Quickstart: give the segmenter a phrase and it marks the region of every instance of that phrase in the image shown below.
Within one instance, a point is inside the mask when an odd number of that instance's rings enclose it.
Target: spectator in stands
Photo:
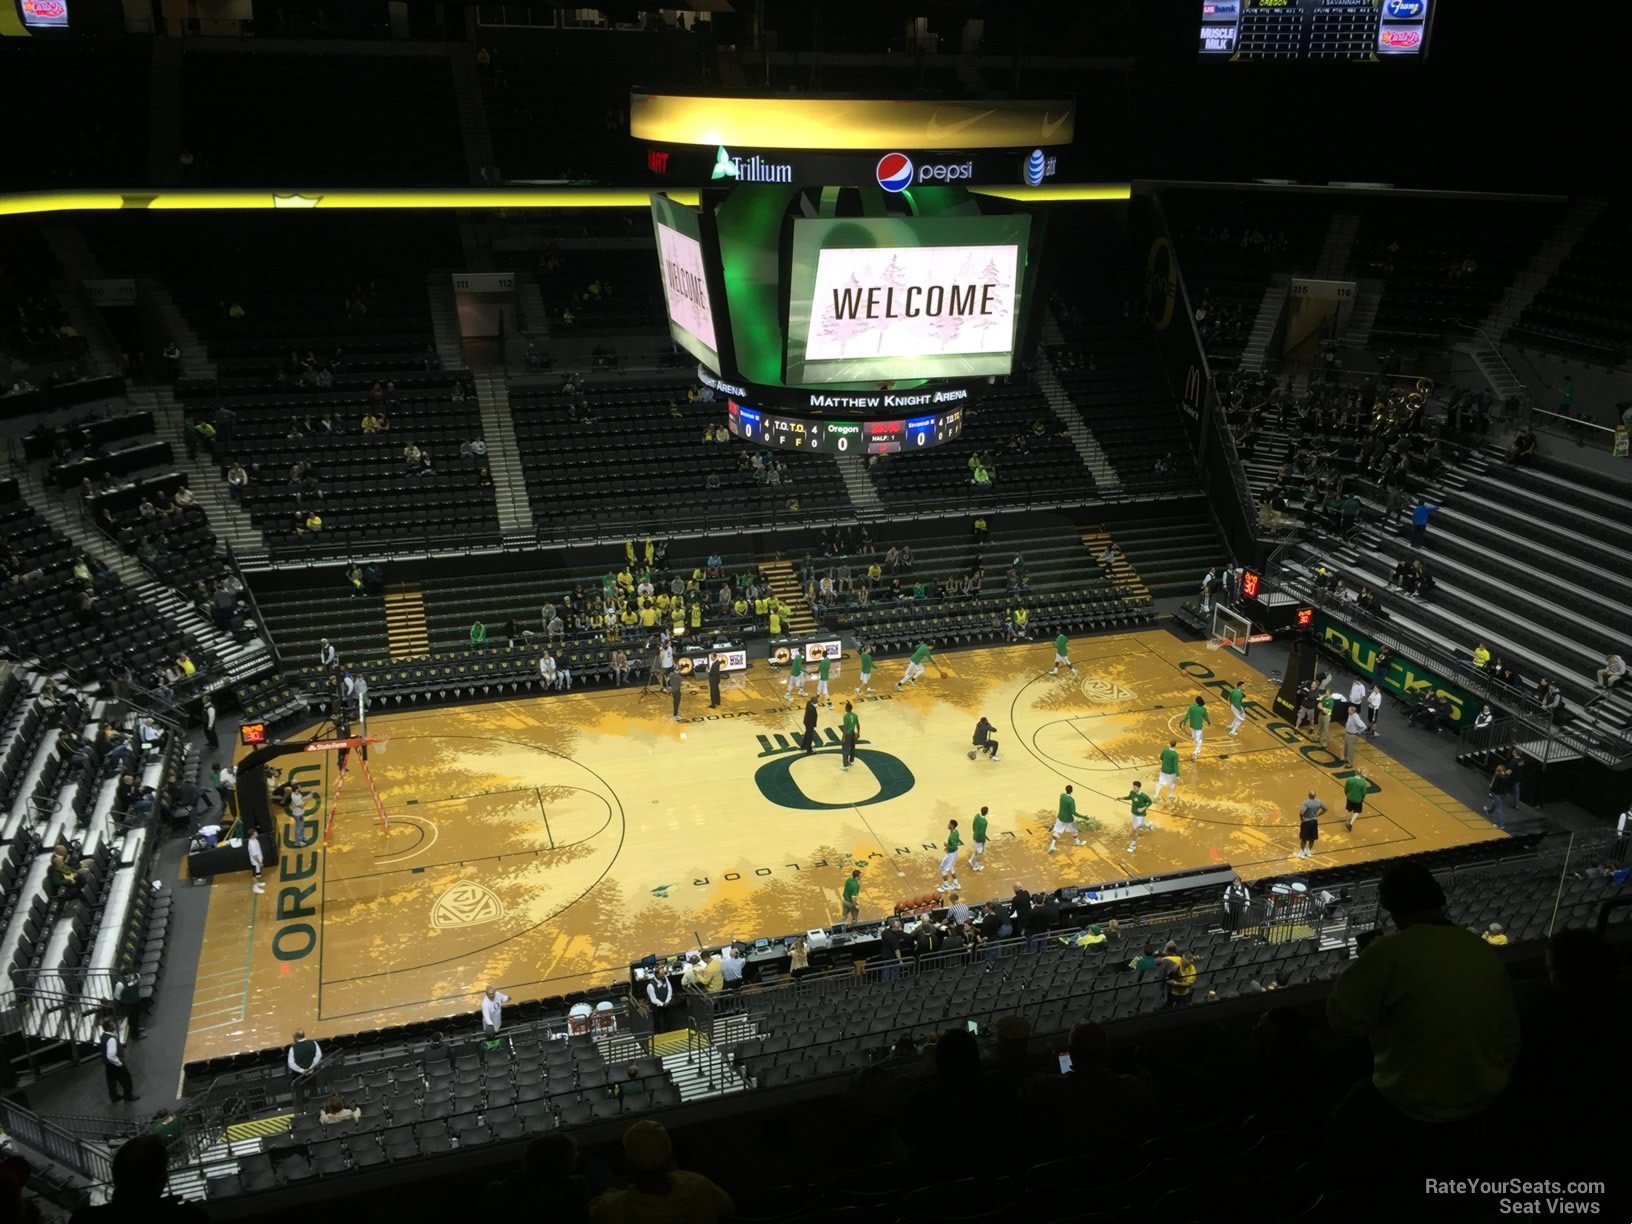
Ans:
[[[325,1126],[359,1121],[363,1111],[359,1106],[349,1105],[340,1095],[332,1095],[320,1109],[318,1117],[321,1124]]]
[[[881,933],[881,941],[884,964],[881,973],[881,979],[887,981],[897,980],[905,960],[904,952],[911,943],[904,930],[902,920],[898,917],[893,919]]]
[[[623,1136],[623,1161],[628,1187],[607,1191],[592,1203],[592,1217],[601,1224],[709,1224],[732,1217],[736,1210],[728,1194],[704,1176],[675,1168],[671,1140],[665,1128],[655,1120],[643,1119],[631,1125]]]
[[[669,974],[669,965],[665,962],[659,962],[653,969],[645,987],[653,1034],[667,1033],[671,1025],[670,1017],[676,1002],[674,985]]]
[[[471,625],[468,637],[468,647],[471,652],[479,651],[485,644],[487,639],[487,627],[483,621],[477,619]]]
[[[210,1218],[204,1208],[165,1193],[169,1174],[169,1150],[165,1138],[154,1132],[127,1138],[114,1155],[111,1166],[113,1187],[111,1199],[102,1205],[81,1207],[73,1213],[72,1224],[123,1224],[126,1220],[136,1224],[198,1224]]]
[[[1491,922],[1481,936],[1486,943],[1495,946],[1507,946],[1508,938],[1501,924],[1496,922]]]
[[[1543,677],[1538,679],[1536,689],[1536,702],[1550,714],[1555,721],[1562,722],[1567,715],[1563,705],[1563,695],[1559,686],[1551,679]]]
[[[1430,516],[1441,507],[1419,499],[1412,509],[1412,542],[1415,547],[1423,547]]]
[[[1596,683],[1607,693],[1617,685],[1625,681],[1628,671],[1628,665],[1620,655],[1612,653],[1606,657],[1604,666],[1598,669],[1595,674]]]
[[[1251,894],[1245,883],[1238,874],[1226,888],[1223,895],[1224,926],[1226,930],[1234,931],[1240,930],[1246,918],[1251,902]]]
[[[587,1224],[590,1218],[591,1192],[585,1179],[577,1173],[578,1151],[575,1141],[569,1134],[555,1133],[534,1139],[528,1146],[521,1166],[504,1178],[486,1185],[484,1195],[487,1212],[492,1215],[513,1213],[520,1204],[547,1204],[550,1219],[561,1219],[562,1224]]]
[[[1090,1110],[1115,1119],[1119,1142],[1136,1144],[1148,1136],[1156,1114],[1149,1087],[1135,1076],[1119,1073],[1111,1067],[1109,1037],[1101,1025],[1083,1020],[1072,1026],[1068,1043],[1070,1069],[1063,1074],[1047,1073],[1032,1076],[1022,1087],[1022,1104],[1028,1114],[1046,1117],[1076,1117]],[[1056,1151],[1076,1151],[1075,1140],[1062,1132],[1055,1141]]]
[[[1507,463],[1514,465],[1526,465],[1536,456],[1538,447],[1538,438],[1527,428],[1520,431],[1515,437],[1507,456]]]
[[[1373,1056],[1373,1075],[1354,1085],[1330,1119],[1341,1138],[1352,1144],[1429,1142],[1437,1126],[1476,1117],[1497,1101],[1506,1089],[1519,1051],[1518,1016],[1502,962],[1478,937],[1449,922],[1444,913],[1445,895],[1426,866],[1407,859],[1391,864],[1383,873],[1378,899],[1397,927],[1396,933],[1371,939],[1335,984],[1327,1000],[1327,1020],[1338,1034],[1369,1040]]]
[[[621,686],[628,681],[630,670],[630,665],[627,652],[621,648],[612,652],[609,665],[616,686]]]
[[[1188,1005],[1192,1000],[1198,973],[1196,963],[1173,942],[1169,942],[1158,960],[1165,986],[1166,1001],[1163,1007],[1170,1009]]]

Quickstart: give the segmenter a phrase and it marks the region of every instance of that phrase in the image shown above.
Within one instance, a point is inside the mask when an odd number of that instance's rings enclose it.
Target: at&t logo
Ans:
[[[1046,156],[1041,149],[1034,149],[1022,162],[1022,177],[1025,184],[1033,187],[1038,186],[1047,178],[1053,177],[1057,170],[1057,159],[1052,156]]]

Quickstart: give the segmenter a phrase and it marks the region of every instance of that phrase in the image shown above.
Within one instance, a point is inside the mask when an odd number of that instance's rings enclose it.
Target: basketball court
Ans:
[[[185,1057],[192,1060],[286,1043],[296,1027],[318,1038],[470,1010],[488,983],[521,1001],[617,980],[639,956],[830,925],[838,916],[841,881],[860,866],[864,920],[934,889],[948,819],[959,819],[967,858],[970,818],[988,804],[992,834],[985,872],[959,871],[967,902],[1007,896],[1015,880],[1038,890],[1229,862],[1246,877],[1365,861],[1502,837],[1481,815],[1364,743],[1356,760],[1375,788],[1353,833],[1343,830],[1341,732],[1326,751],[1271,713],[1272,688],[1234,654],[1157,630],[1084,639],[1071,647],[1080,676],[1050,676],[1051,641],[940,654],[916,686],[896,692],[905,659],[882,661],[869,695],[857,699],[853,656],[834,671],[834,710],[822,710],[818,750],[799,750],[802,701],[783,702],[783,678],[759,662],[711,711],[703,682],[688,682],[680,723],[671,719],[669,697],[632,687],[372,715],[368,731],[387,742],[371,754],[372,773],[389,820],[384,830],[357,770],[343,788],[330,842],[292,846],[292,820],[279,813],[281,858],[267,864],[267,892],[253,895],[247,874],[214,882]],[[1158,752],[1177,739],[1183,762],[1178,798],[1157,801],[1135,853],[1128,854],[1130,782],[1154,789]],[[1329,806],[1314,859],[1296,861],[1298,803],[1313,789]],[[1084,836],[1045,852],[1064,784],[1074,785]],[[1193,763],[1181,713],[1199,694],[1211,713],[1202,761]],[[849,698],[862,721],[856,767],[841,772],[838,721]],[[996,724],[1002,760],[968,759],[972,728],[982,714]],[[299,780],[329,800],[335,755],[312,753]],[[1232,739],[1224,694],[1234,679],[1245,679],[1249,719]],[[1385,712],[1380,745],[1405,729]]]

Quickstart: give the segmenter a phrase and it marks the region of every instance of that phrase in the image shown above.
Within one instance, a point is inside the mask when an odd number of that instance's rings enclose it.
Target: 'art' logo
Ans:
[[[892,152],[881,158],[877,164],[876,175],[878,183],[884,190],[894,193],[902,192],[913,183],[914,166],[912,160],[902,153]]]

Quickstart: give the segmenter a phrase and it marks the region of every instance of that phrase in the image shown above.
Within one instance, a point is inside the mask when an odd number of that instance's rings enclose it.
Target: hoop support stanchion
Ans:
[[[388,829],[388,818],[363,750],[365,746],[375,742],[374,737],[359,736],[316,740],[305,745],[305,751],[312,752],[339,750],[346,751],[348,758],[354,752],[360,765],[383,831]],[[347,771],[340,771],[331,794],[328,817],[325,823],[324,840],[329,841]]]

